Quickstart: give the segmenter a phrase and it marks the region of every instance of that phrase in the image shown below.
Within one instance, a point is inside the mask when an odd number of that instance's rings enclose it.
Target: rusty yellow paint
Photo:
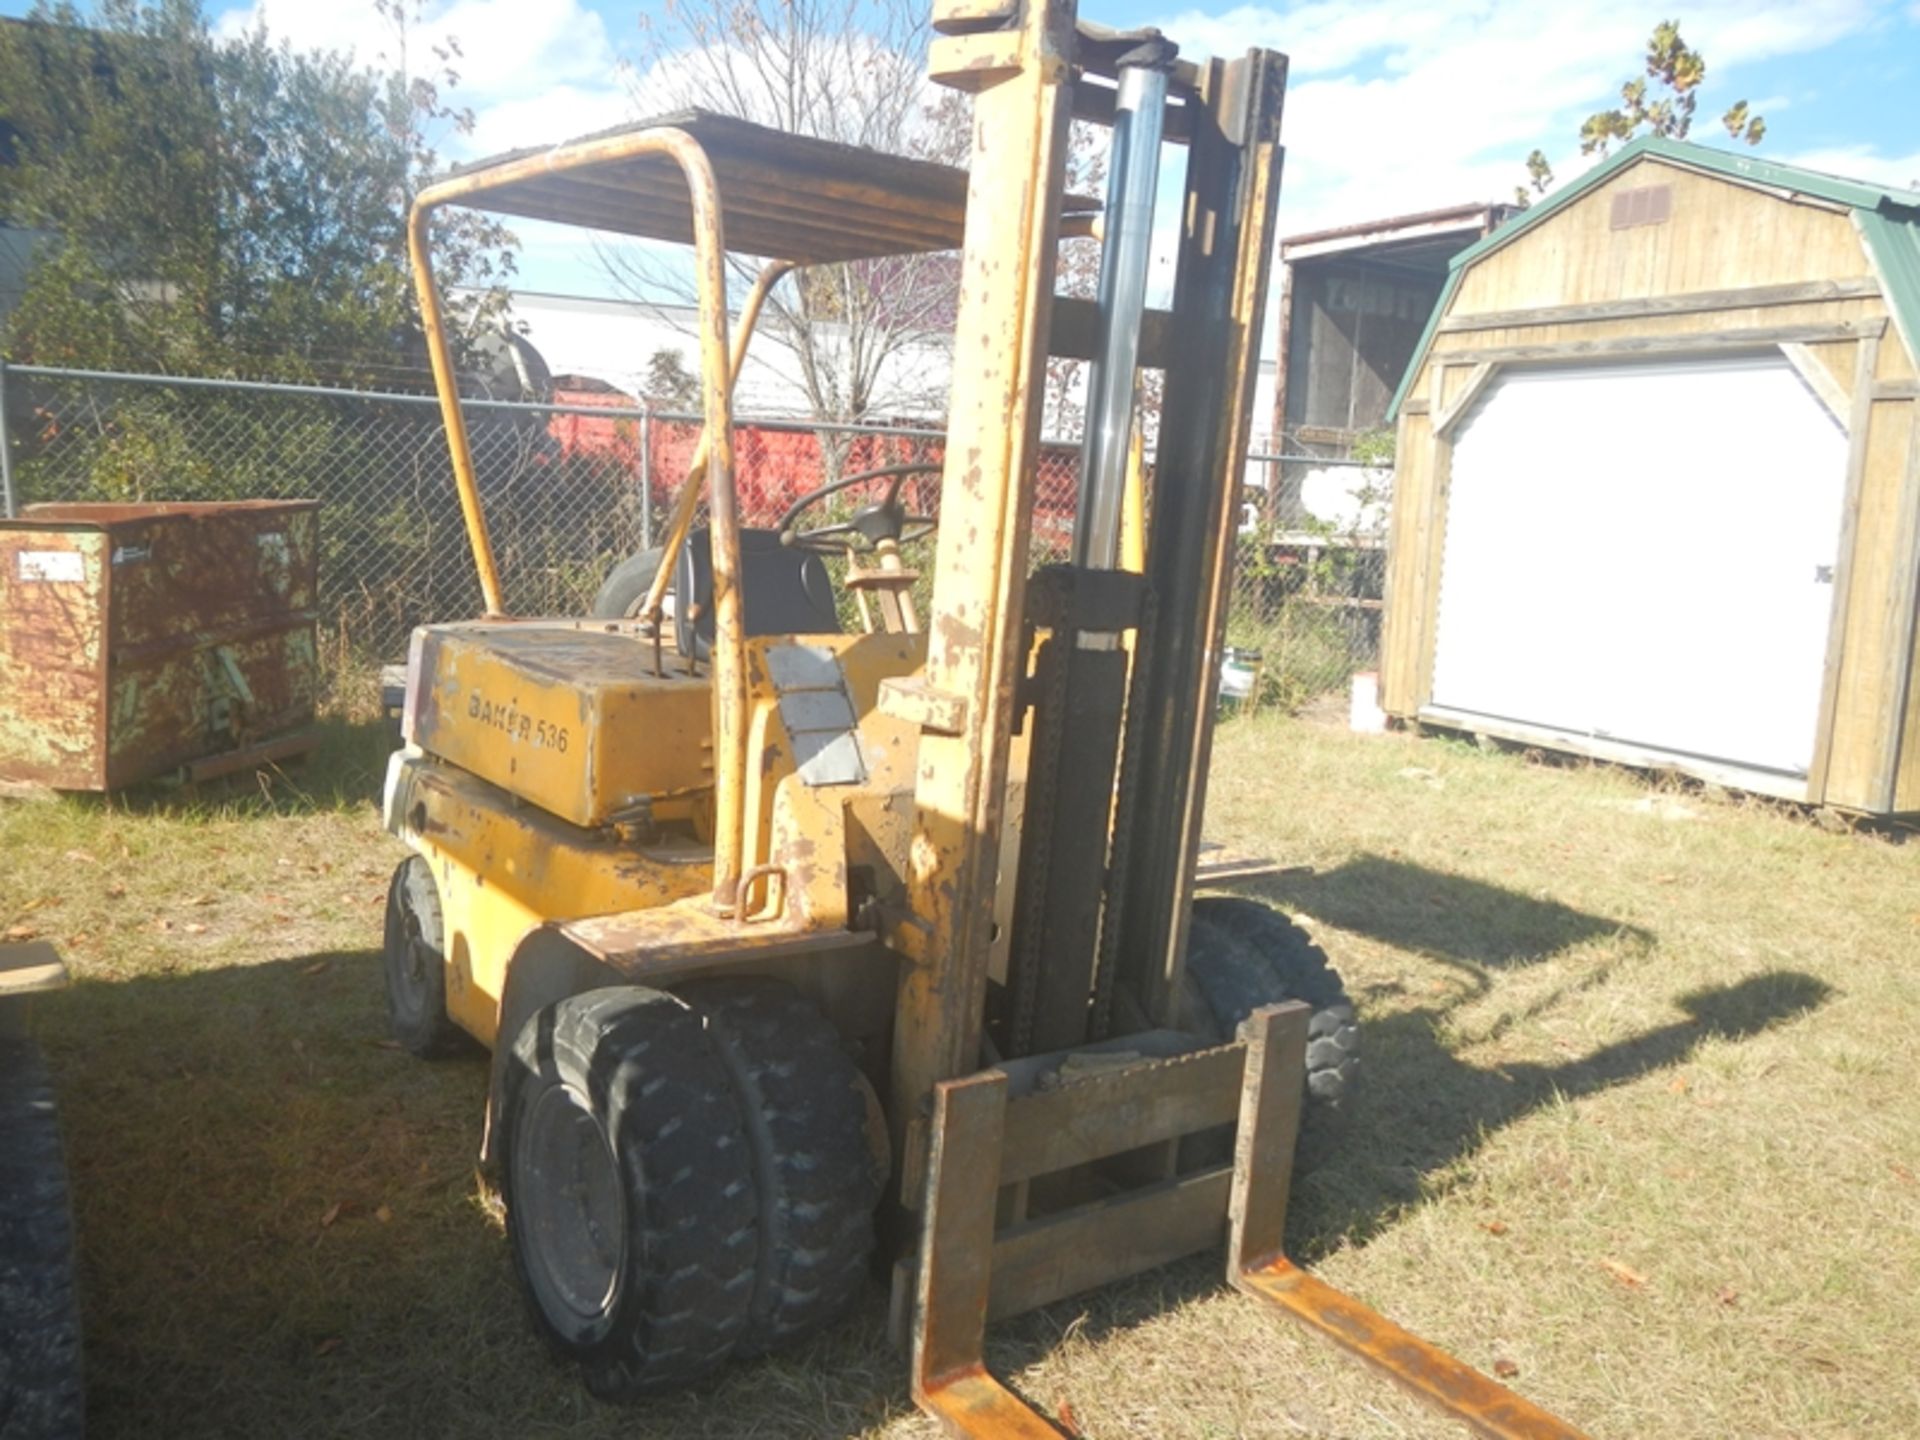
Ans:
[[[924,662],[924,636],[879,632],[869,635],[805,636],[806,645],[836,656],[858,721],[857,738],[866,778],[856,783],[815,786],[796,771],[793,740],[784,723],[765,657],[769,650],[793,637],[754,638],[748,642],[748,668],[753,690],[755,752],[761,759],[749,781],[749,831],[745,852],[750,870],[774,867],[785,873],[778,896],[759,889],[748,895],[747,913],[778,919],[792,929],[848,925],[849,851],[857,834],[863,862],[876,868],[878,881],[905,874],[917,746],[914,727],[880,709],[879,698],[883,680],[918,674]],[[897,890],[882,898],[898,904],[905,897]]]
[[[446,921],[449,1013],[464,1029],[493,1045],[507,972],[526,935],[541,925],[560,922],[579,943],[623,972],[638,975],[847,946],[849,858],[873,872],[878,890],[897,902],[906,862],[915,759],[914,727],[878,709],[882,681],[920,672],[925,637],[887,634],[757,637],[747,642],[745,670],[752,685],[748,729],[758,762],[748,779],[747,883],[735,910],[719,915],[709,903],[713,851],[701,795],[656,800],[647,810],[667,838],[646,846],[622,840],[615,807],[650,784],[672,787],[710,772],[702,750],[709,715],[706,685],[668,655],[666,677],[651,675],[651,645],[621,627],[595,622],[472,623],[428,628],[418,639],[409,737],[434,758],[398,756],[389,793],[388,826],[432,864]],[[813,785],[800,775],[766,654],[793,643],[830,655],[839,665],[857,721],[865,777],[856,783]],[[567,747],[534,743],[544,728],[570,728]],[[502,790],[531,803],[503,803]]]
[[[547,922],[664,906],[686,897],[704,895],[710,884],[710,849],[689,837],[642,845],[566,824],[532,806],[502,805],[500,792],[483,780],[454,767],[404,753],[396,755],[388,784],[388,827],[430,862],[445,919],[448,1008],[453,1020],[488,1045],[495,1044],[499,1003],[512,957],[529,931]]]
[[[411,670],[414,691],[404,724],[409,741],[576,826],[597,826],[622,820],[685,821],[709,814],[712,785],[712,694],[704,671],[695,675],[678,655],[663,655],[660,675],[653,672],[653,646],[630,629],[601,622],[466,622],[424,628],[416,634]]]
[[[503,1033],[581,985],[665,983],[738,968],[789,978],[822,1005],[851,1045],[891,1064],[889,1110],[902,1203],[923,1221],[912,1293],[913,1397],[954,1435],[1043,1437],[1055,1429],[987,1372],[979,1352],[994,1296],[995,1232],[1003,1186],[1068,1164],[1003,1169],[1008,1073],[980,1068],[988,979],[1005,973],[1028,756],[1017,690],[1031,663],[1023,620],[1029,522],[1078,36],[1073,0],[942,0],[935,13],[934,78],[974,95],[970,173],[931,622],[923,635],[900,607],[880,634],[745,637],[740,606],[730,399],[756,315],[785,264],[763,270],[729,353],[719,195],[700,141],[671,122],[499,163],[429,188],[409,218],[415,265],[462,503],[490,612],[502,607],[426,253],[427,213],[555,172],[664,157],[684,175],[700,290],[705,429],[641,623],[560,621],[432,626],[415,641],[404,751],[390,767],[386,824],[429,863],[443,911],[448,1015],[499,1053]],[[1124,1213],[1097,1202],[1047,1239],[1101,1258],[1048,1279],[1092,1283],[1210,1242],[1231,1218],[1237,1283],[1328,1331],[1373,1325],[1361,1352],[1443,1401],[1473,1373],[1427,1351],[1393,1371],[1412,1338],[1289,1270],[1278,1253],[1299,1097],[1306,1010],[1292,1006],[1293,1039],[1267,1064],[1264,1031],[1242,1030],[1246,1061],[1235,1173],[1215,1172]],[[1181,62],[1189,136],[1237,134],[1251,177],[1239,193],[1220,436],[1207,500],[1201,645],[1220,644],[1237,485],[1244,461],[1274,218],[1280,61],[1258,51],[1245,69],[1265,88],[1242,127],[1228,67]],[[710,671],[662,651],[658,607],[704,480],[711,500],[716,635]],[[1131,1133],[1114,1093],[1086,1086],[1064,1107],[1106,1105],[1099,1133],[1121,1154],[1166,1141],[1173,1126]],[[1124,526],[1127,568],[1144,569],[1143,466],[1137,432],[1129,459]],[[1209,743],[1204,722],[1175,762],[1192,767],[1180,841],[1192,855]],[[1536,1418],[1496,1387],[1453,1409],[1469,1420],[1516,1416],[1515,1440]],[[1172,1071],[1146,1063],[1128,1084],[1164,1100]],[[1220,214],[1189,206],[1188,224],[1210,237]],[[1170,968],[1148,979],[1171,989],[1179,979],[1177,933]],[[1178,874],[1167,891],[1182,915],[1190,876]],[[1115,1251],[1116,1216],[1143,1237]],[[735,164],[745,189],[766,174]],[[1227,1109],[1185,1115],[1213,1127]]]
[[[1236,1286],[1370,1365],[1489,1440],[1585,1440],[1583,1433],[1502,1385],[1280,1257],[1272,1258],[1235,1276]]]
[[[737,509],[734,474],[726,249],[720,201],[712,163],[700,143],[684,130],[665,125],[579,141],[448,178],[420,192],[408,217],[410,256],[457,487],[489,614],[505,615],[493,554],[483,515],[437,285],[432,274],[429,220],[432,210],[454,203],[483,206],[486,197],[531,176],[589,170],[644,156],[663,157],[678,166],[686,183],[688,212],[694,239],[706,461],[712,543],[712,600],[716,629],[713,663],[716,817],[713,900],[717,908],[731,910],[740,875],[746,725]]]
[[[447,204],[483,205],[485,197],[530,176],[588,169],[644,155],[665,156],[679,165],[686,180],[698,261],[701,359],[707,431],[715,437],[709,448],[709,470],[726,483],[729,514],[715,517],[715,531],[730,530],[732,451],[723,232],[712,168],[700,145],[682,131],[665,127],[585,140],[446,179],[424,189],[413,202],[408,221],[409,256],[463,515],[489,615],[507,614],[476,479],[438,285],[432,270],[431,212]],[[723,537],[716,533],[715,606],[720,606],[723,568],[729,583],[737,569],[718,554]]]
[[[1030,511],[1071,99],[1075,7],[1060,0],[1034,0],[1009,31],[944,37],[935,42],[934,79],[973,92],[971,155],[993,159],[970,170],[957,326],[925,684],[964,707],[959,733],[926,730],[920,738],[906,905],[887,936],[904,957],[892,1063],[895,1143],[909,1177],[923,1174],[924,1127],[907,1130],[940,1081],[968,1072],[978,1064],[1013,722],[1014,689],[1024,658],[1021,627]]]

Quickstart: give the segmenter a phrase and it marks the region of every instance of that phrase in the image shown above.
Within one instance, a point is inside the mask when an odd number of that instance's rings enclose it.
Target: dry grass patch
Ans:
[[[1307,915],[1365,1007],[1368,1083],[1349,1145],[1297,1188],[1291,1243],[1326,1275],[1480,1366],[1517,1369],[1512,1383],[1599,1436],[1873,1437],[1920,1433],[1920,1378],[1909,1339],[1920,1327],[1920,1052],[1910,1035],[1920,1011],[1920,846],[1834,836],[1779,808],[1661,792],[1616,771],[1543,767],[1459,746],[1257,719],[1223,729],[1210,830],[1308,868],[1255,889]],[[485,1069],[475,1061],[426,1066],[386,1047],[376,951],[385,878],[398,855],[373,813],[384,742],[378,726],[339,724],[315,764],[265,793],[0,805],[0,921],[58,939],[79,981],[38,1015],[61,1082],[78,1198],[95,1436],[906,1436],[932,1433],[907,1407],[903,1370],[883,1346],[879,1292],[854,1324],[798,1354],[732,1370],[710,1391],[623,1412],[599,1406],[541,1352],[519,1314],[493,1195],[472,1169]],[[1207,1258],[996,1328],[991,1358],[1032,1397],[1094,1436],[1423,1438],[1457,1433],[1354,1367],[1224,1292]]]

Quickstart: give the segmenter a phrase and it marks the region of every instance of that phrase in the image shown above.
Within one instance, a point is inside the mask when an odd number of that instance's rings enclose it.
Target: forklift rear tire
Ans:
[[[38,1047],[7,1018],[0,1032],[0,1434],[25,1440],[79,1440],[83,1430],[80,1326],[72,1271],[74,1240],[67,1179],[51,1082]]]
[[[470,1049],[470,1039],[448,1017],[446,1008],[444,922],[430,866],[423,856],[411,855],[396,868],[389,887],[385,925],[384,966],[391,1033],[404,1049],[421,1058],[445,1058]]]
[[[1307,1049],[1307,1103],[1302,1115],[1302,1131],[1329,1137],[1350,1108],[1359,1070],[1359,1034],[1355,1011],[1340,976],[1306,932],[1281,913],[1258,901],[1235,897],[1204,897],[1194,902],[1187,974],[1203,1019],[1211,1019],[1216,1035],[1227,1039],[1254,1009],[1286,1000],[1304,1000],[1311,1008]]]
[[[662,563],[663,551],[659,546],[640,551],[618,564],[609,572],[594,601],[592,616],[597,619],[632,619],[647,596]]]
[[[755,1290],[758,1214],[749,1142],[727,1073],[698,1013],[676,997],[637,986],[579,994],[534,1014],[513,1044],[502,1111],[503,1194],[514,1265],[535,1324],[558,1354],[581,1364],[589,1390],[605,1400],[626,1401],[686,1386],[724,1364],[747,1329]]]
[[[753,1158],[759,1209],[759,1253],[751,1316],[737,1353],[759,1354],[801,1342],[843,1318],[864,1289],[876,1243],[875,1214],[891,1167],[885,1116],[870,1084],[849,1056],[836,1030],[807,998],[783,982],[758,976],[691,982],[677,992],[704,1017],[741,1109]]]

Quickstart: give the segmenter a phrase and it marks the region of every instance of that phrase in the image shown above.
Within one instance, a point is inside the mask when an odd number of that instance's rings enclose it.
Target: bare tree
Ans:
[[[1089,368],[1081,361],[1052,355],[1047,359],[1042,400],[1043,433],[1050,439],[1078,440],[1083,437],[1085,418],[1085,379]],[[1071,126],[1067,159],[1068,189],[1087,195],[1098,195],[1105,189],[1107,130],[1076,120]],[[1089,301],[1098,297],[1101,243],[1089,236],[1062,241],[1056,258],[1055,293]]]
[[[642,58],[630,73],[629,87],[636,114],[652,115],[697,105],[794,133],[949,163],[964,155],[970,120],[965,96],[929,85],[924,76],[928,28],[925,0],[673,0],[659,18],[642,17]],[[847,423],[877,414],[937,408],[944,398],[944,374],[920,374],[900,361],[917,346],[939,343],[952,327],[957,289],[958,262],[949,254],[899,256],[815,267],[776,287],[758,338],[785,352],[815,420]],[[692,298],[689,278],[646,250],[602,251],[616,284],[643,299]],[[829,461],[837,471],[838,447],[829,445]]]

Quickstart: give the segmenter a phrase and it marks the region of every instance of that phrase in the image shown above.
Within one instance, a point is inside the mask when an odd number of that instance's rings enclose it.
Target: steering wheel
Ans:
[[[899,498],[906,479],[919,475],[940,473],[944,467],[938,462],[914,462],[877,468],[849,475],[803,494],[783,515],[777,525],[780,544],[826,555],[878,550],[885,541],[896,545],[924,537],[936,528],[936,517],[908,511]],[[880,499],[856,510],[847,520],[801,529],[798,520],[807,511],[844,490],[879,481],[886,482]]]

